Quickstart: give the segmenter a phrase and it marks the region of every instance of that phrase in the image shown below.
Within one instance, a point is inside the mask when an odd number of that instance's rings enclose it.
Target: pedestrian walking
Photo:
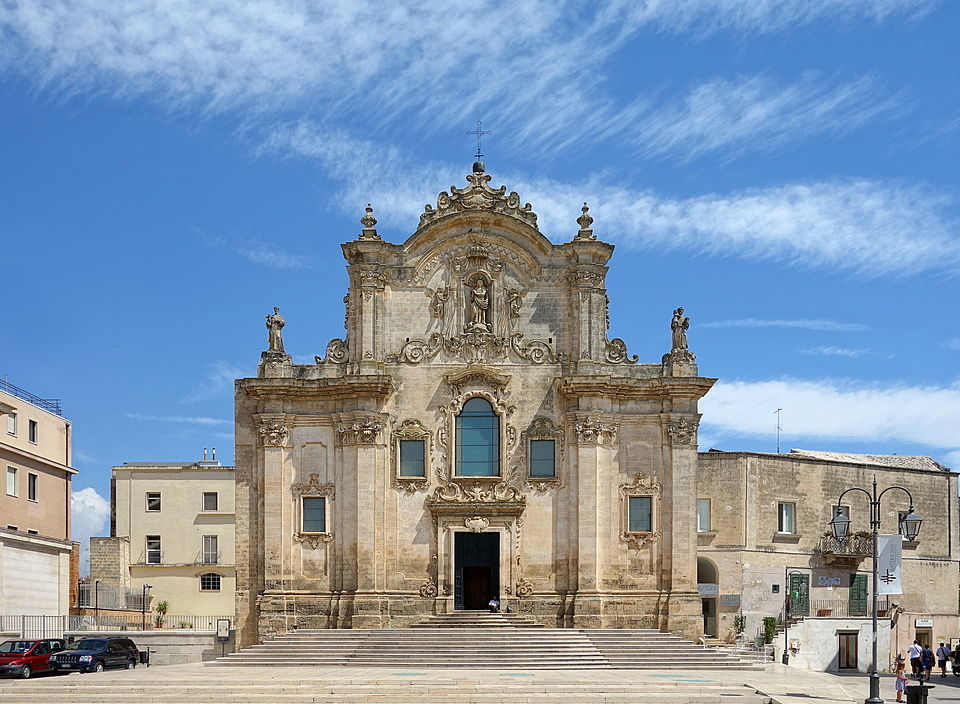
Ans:
[[[915,678],[920,674],[921,668],[921,657],[922,649],[918,641],[914,640],[913,644],[908,648],[908,653],[912,670],[912,674]]]
[[[905,672],[905,664],[904,659],[900,656],[898,656],[896,666],[896,702],[904,702],[903,696],[904,694],[906,684],[909,680]]]
[[[938,660],[938,666],[941,670],[941,678],[947,678],[947,663],[952,655],[951,650],[941,641],[936,652],[937,662]]]
[[[934,665],[935,657],[934,653],[928,644],[924,644],[921,653],[921,668],[923,671],[926,679],[929,679],[931,675],[931,671]]]

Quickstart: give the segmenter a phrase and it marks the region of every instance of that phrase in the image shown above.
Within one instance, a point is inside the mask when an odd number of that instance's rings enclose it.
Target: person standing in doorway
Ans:
[[[913,644],[909,647],[908,651],[913,677],[919,676],[921,669],[921,659],[922,649],[918,641],[914,640]]]
[[[941,677],[946,678],[947,676],[947,663],[951,656],[951,650],[941,641],[936,652],[937,662],[938,660],[938,666],[941,670]]]

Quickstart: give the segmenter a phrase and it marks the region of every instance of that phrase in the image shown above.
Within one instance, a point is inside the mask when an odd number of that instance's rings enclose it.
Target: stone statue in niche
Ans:
[[[680,307],[674,310],[671,324],[672,334],[672,351],[683,350],[688,350],[687,330],[689,329],[689,317],[683,317],[684,308]]]
[[[478,279],[471,289],[470,300],[471,319],[467,331],[490,332],[488,317],[490,302],[489,292],[483,279]]]
[[[506,299],[509,311],[510,318],[519,318],[522,304],[522,295],[518,288],[509,288],[506,293]]]
[[[443,319],[445,315],[445,306],[449,296],[448,290],[446,286],[440,286],[433,292],[431,306],[432,317],[440,319]]]
[[[278,307],[274,307],[274,313],[266,316],[266,327],[268,330],[268,351],[275,352],[284,353],[284,348],[281,331],[285,324],[285,320],[280,314]]]

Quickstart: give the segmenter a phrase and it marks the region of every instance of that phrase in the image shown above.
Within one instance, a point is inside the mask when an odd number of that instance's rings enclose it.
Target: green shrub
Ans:
[[[764,643],[768,644],[772,643],[776,634],[777,622],[777,617],[763,617],[763,629]]]

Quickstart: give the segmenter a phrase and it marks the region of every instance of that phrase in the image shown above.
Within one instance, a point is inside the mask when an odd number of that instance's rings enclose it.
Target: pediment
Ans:
[[[511,379],[511,375],[498,372],[490,367],[480,366],[472,366],[468,368],[443,375],[446,382],[452,389],[458,389],[468,385],[486,385],[494,389],[504,389]]]

